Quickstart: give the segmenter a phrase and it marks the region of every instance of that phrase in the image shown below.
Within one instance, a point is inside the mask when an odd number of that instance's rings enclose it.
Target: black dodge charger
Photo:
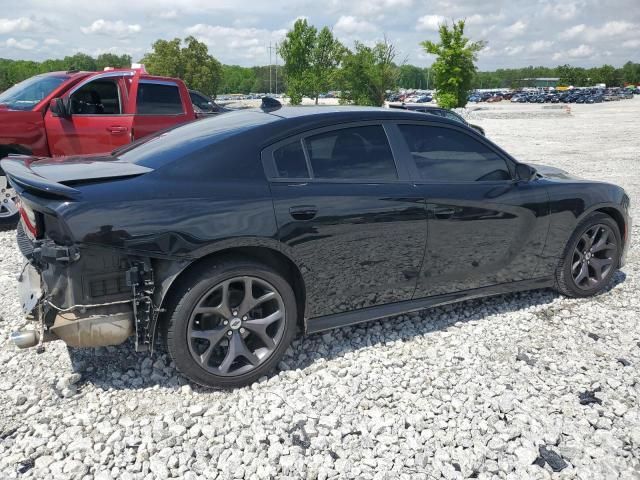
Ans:
[[[559,170],[524,165],[471,128],[451,120],[407,111],[371,108],[268,108],[234,112],[172,129],[104,156],[41,159],[15,156],[1,162],[19,196],[21,217],[17,240],[25,259],[20,284],[22,307],[35,326],[12,334],[16,346],[41,348],[46,341],[59,339],[76,348],[120,344],[132,335],[139,351],[165,345],[180,371],[198,384],[230,387],[246,384],[272,370],[297,332],[310,333],[476,297],[551,286],[567,296],[586,297],[604,290],[624,260],[630,233],[629,198],[620,186],[573,178]]]

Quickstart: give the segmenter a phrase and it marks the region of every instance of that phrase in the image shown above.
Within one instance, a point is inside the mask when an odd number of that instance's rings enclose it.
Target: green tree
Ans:
[[[627,83],[639,85],[640,83],[640,63],[634,63],[630,61],[625,63],[621,69],[621,73],[622,81]]]
[[[607,87],[611,87],[620,86],[622,82],[622,78],[621,71],[610,65],[605,64],[597,69],[597,77],[598,81],[591,83],[604,83]]]
[[[460,20],[453,23],[450,28],[445,22],[439,26],[440,43],[425,41],[421,43],[426,52],[438,56],[432,66],[436,89],[436,97],[440,106],[446,108],[462,107],[466,105],[468,95],[476,69],[475,62],[477,58],[477,53],[485,46],[484,42],[471,42],[464,34],[465,20]]]
[[[72,56],[66,56],[63,60],[67,70],[71,69],[75,69],[85,71],[96,71],[97,69],[96,60],[89,55],[82,53],[77,53]]]
[[[428,70],[419,68],[419,67],[412,65],[404,64],[399,67],[399,74],[398,85],[400,88],[415,89],[421,89],[428,88]]]
[[[584,68],[571,66],[571,65],[566,64],[557,67],[556,71],[559,78],[559,85],[564,86],[574,86],[578,87],[585,86],[596,83],[599,83],[599,75],[598,71],[593,74],[596,78],[595,80]]]
[[[126,54],[120,55],[109,53],[103,53],[98,56],[95,60],[97,70],[102,70],[106,67],[121,68],[127,68],[131,66],[132,61],[131,56]]]
[[[287,32],[286,37],[280,45],[278,51],[284,62],[284,70],[287,81],[287,94],[290,98],[291,104],[296,105],[301,103],[303,97],[308,89],[309,71],[311,66],[313,53],[316,42],[317,31],[315,27],[309,25],[306,19],[298,19],[291,30]]]
[[[215,96],[221,83],[222,71],[222,66],[213,56],[209,55],[207,45],[190,36],[183,40],[176,38],[170,41],[158,40],[152,46],[152,51],[143,57],[142,61],[151,74],[181,78],[191,88],[196,89],[208,95]]]
[[[346,50],[344,46],[334,37],[332,32],[328,27],[324,27],[318,34],[315,39],[313,48],[311,52],[309,69],[305,74],[305,89],[311,97],[315,99],[315,103],[318,104],[318,98],[320,93],[328,91],[334,83],[338,69]]]
[[[341,74],[342,82],[342,90],[341,101],[364,105],[380,106],[384,104],[387,91],[396,87],[399,75],[398,68],[395,64],[396,50],[394,46],[386,40],[379,42],[372,48],[356,41],[354,52],[349,52],[345,55]]]

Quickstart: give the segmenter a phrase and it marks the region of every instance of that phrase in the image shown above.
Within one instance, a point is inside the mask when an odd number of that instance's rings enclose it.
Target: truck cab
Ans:
[[[25,154],[37,156],[50,157],[84,154],[104,153],[161,130],[180,124],[195,120],[198,116],[194,110],[188,89],[180,79],[149,75],[143,68],[113,69],[101,72],[52,72],[29,78],[0,94],[0,158],[13,154]],[[13,201],[13,193],[0,170],[0,224],[12,224],[17,221],[18,212]]]

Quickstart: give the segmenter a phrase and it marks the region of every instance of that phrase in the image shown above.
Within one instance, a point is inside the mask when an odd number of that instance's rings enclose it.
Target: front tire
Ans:
[[[233,388],[249,384],[268,373],[277,365],[296,333],[297,317],[296,300],[292,288],[282,275],[270,267],[249,259],[232,259],[209,262],[197,268],[178,281],[182,284],[181,290],[174,296],[173,306],[169,306],[166,338],[168,350],[179,371],[195,383],[209,387]]]
[[[587,297],[600,293],[608,287],[619,265],[622,243],[620,232],[617,224],[611,217],[603,213],[597,212],[589,215],[579,223],[568,243],[556,271],[557,290],[564,295],[571,297]]]
[[[0,228],[14,227],[17,225],[19,218],[19,212],[16,203],[16,194],[9,184],[5,175],[0,173]]]

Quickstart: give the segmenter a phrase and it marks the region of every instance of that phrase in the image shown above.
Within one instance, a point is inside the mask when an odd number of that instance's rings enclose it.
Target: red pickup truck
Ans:
[[[0,158],[13,154],[25,154],[45,157],[81,154],[104,153],[160,130],[197,119],[198,115],[194,110],[188,89],[180,79],[149,75],[141,69],[116,69],[100,72],[52,72],[29,78],[0,94]],[[14,194],[0,169],[0,224],[16,224],[18,212],[13,200]]]

